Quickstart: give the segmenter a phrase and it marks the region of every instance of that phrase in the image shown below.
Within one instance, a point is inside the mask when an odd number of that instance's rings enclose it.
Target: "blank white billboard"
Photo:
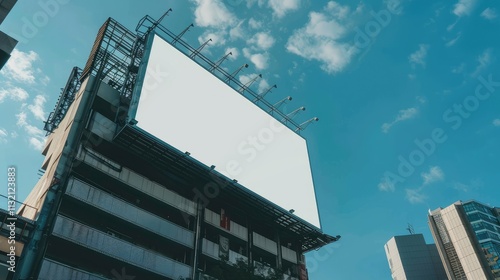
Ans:
[[[208,166],[215,165],[217,171],[230,178],[238,180],[238,183],[287,210],[294,209],[294,214],[320,229],[320,224],[306,141],[218,78],[161,38],[155,35],[151,48],[141,91],[136,110],[135,118],[137,126],[178,149],[190,152],[191,156]]]

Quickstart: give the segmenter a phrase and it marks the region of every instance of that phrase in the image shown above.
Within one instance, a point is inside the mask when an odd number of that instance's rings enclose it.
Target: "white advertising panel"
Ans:
[[[308,154],[306,141],[225,83],[155,34],[151,48],[135,116],[137,126],[180,150],[190,152],[191,156],[208,166],[215,165],[217,171],[232,179],[236,179],[243,186],[287,210],[294,209],[294,214],[319,228],[320,224]]]

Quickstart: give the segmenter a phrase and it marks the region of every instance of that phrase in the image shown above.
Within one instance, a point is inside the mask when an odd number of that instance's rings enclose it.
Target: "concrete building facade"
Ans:
[[[17,44],[17,40],[13,38],[1,31],[0,32],[0,68],[1,70],[10,57],[11,53]],[[15,4],[18,0],[0,0],[0,25],[2,23],[12,9]]]
[[[13,279],[130,279],[212,279],[245,279],[235,275],[249,273],[262,279],[304,280],[308,278],[304,254],[338,240],[340,236],[333,237],[270,201],[263,198],[216,171],[215,167],[202,164],[186,152],[180,151],[136,126],[133,120],[126,119],[131,94],[144,51],[144,38],[127,29],[112,19],[108,19],[99,32],[86,66],[82,69],[74,68],[58,103],[46,123],[45,128],[49,134],[43,154],[45,158],[41,168],[46,171],[24,203],[30,207],[22,206],[18,214],[36,222],[37,226],[19,261],[20,272]],[[177,45],[187,45],[181,38],[175,37]],[[148,32],[162,26],[157,24],[147,27]]]
[[[429,225],[443,264],[449,279],[458,280],[468,279],[481,280],[499,279],[498,268],[498,240],[500,236],[500,227],[498,227],[498,217],[494,217],[494,209],[473,201],[464,203],[460,201],[445,208],[439,208],[429,213]]]
[[[412,235],[396,236],[392,237],[385,245],[385,250],[393,280],[446,280],[447,277],[442,264],[435,244],[426,244],[426,243],[422,234],[410,234]]]

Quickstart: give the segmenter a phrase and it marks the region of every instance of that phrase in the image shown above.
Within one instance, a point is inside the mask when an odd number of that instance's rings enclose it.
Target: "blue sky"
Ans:
[[[224,65],[232,69],[247,61],[251,65],[242,75],[263,74],[258,86],[262,88],[276,83],[279,87],[267,96],[271,103],[291,94],[294,99],[289,111],[303,105],[308,109],[297,120],[316,116],[321,118],[303,133],[308,142],[323,230],[332,235],[342,235],[341,241],[308,255],[310,279],[391,279],[383,247],[391,236],[405,234],[408,223],[412,224],[416,232],[425,234],[427,242],[432,242],[426,220],[427,211],[460,200],[476,199],[494,206],[500,206],[500,77],[499,50],[500,5],[495,0],[469,0],[435,1],[429,4],[418,1],[390,0],[380,1],[242,0],[138,1],[101,1],[41,0],[37,2],[19,1],[0,28],[20,41],[9,63],[0,73],[0,143],[2,168],[12,165],[18,167],[18,200],[23,200],[36,182],[43,157],[39,154],[44,142],[43,122],[52,110],[73,66],[83,67],[98,29],[109,16],[133,30],[140,18],[147,14],[157,18],[170,7],[174,11],[162,22],[172,31],[179,32],[192,22],[196,26],[182,38],[196,46],[211,37],[213,41],[203,52],[215,61],[229,50],[233,51],[232,59]],[[5,181],[6,172],[0,176]]]

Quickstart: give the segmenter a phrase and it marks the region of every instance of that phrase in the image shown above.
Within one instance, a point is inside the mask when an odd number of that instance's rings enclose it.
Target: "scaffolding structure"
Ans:
[[[53,132],[58,126],[66,114],[70,106],[74,100],[76,94],[79,90],[81,85],[81,76],[82,70],[75,66],[72,70],[65,87],[62,91],[54,109],[50,114],[46,122],[45,121],[44,129],[47,133],[47,135]]]

